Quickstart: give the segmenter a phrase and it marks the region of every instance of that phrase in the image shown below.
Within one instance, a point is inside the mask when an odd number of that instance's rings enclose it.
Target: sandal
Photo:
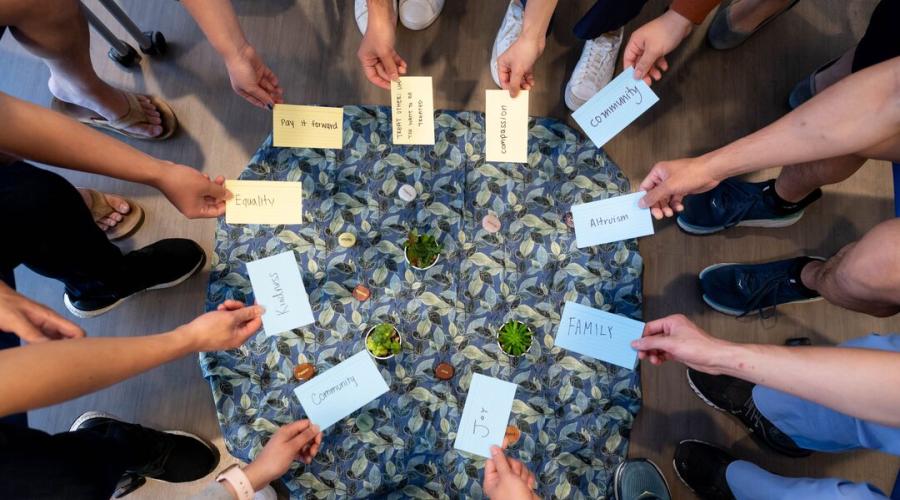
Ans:
[[[132,200],[122,197],[131,209],[127,214],[123,214],[123,219],[114,226],[106,230],[105,233],[110,241],[120,240],[130,236],[137,231],[144,221],[144,211],[142,207]],[[117,212],[107,201],[103,193],[90,188],[78,188],[84,190],[90,195],[91,201],[90,211],[94,221],[98,222],[112,213]]]
[[[81,106],[63,101],[53,96],[50,108],[82,123],[105,130],[115,132],[130,138],[137,139],[158,141],[167,139],[177,130],[177,119],[172,109],[165,101],[158,97],[150,95],[145,95],[157,109],[160,114],[162,130],[160,135],[151,137],[126,131],[127,128],[137,124],[149,123],[148,118],[137,99],[136,94],[123,91],[129,106],[129,110],[124,116],[112,121],[106,119],[89,109]]]

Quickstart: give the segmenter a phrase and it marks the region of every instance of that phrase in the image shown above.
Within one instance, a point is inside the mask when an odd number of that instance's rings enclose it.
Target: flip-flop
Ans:
[[[107,120],[90,109],[74,104],[63,101],[53,96],[50,108],[85,124],[120,134],[130,138],[157,141],[164,140],[170,137],[177,128],[177,119],[171,107],[161,98],[150,95],[145,95],[160,113],[162,132],[159,136],[151,137],[126,131],[125,129],[137,124],[150,123],[147,115],[137,98],[137,94],[123,91],[129,106],[128,113],[115,120]]]
[[[764,20],[754,29],[750,32],[744,32],[738,31],[732,27],[728,15],[733,4],[737,0],[731,0],[727,4],[723,2],[713,19],[708,29],[707,36],[708,43],[714,48],[720,50],[726,50],[734,48],[740,45],[753,34],[760,30],[776,18],[793,8],[799,0],[792,0],[791,3],[782,10],[773,14]]]
[[[130,210],[127,214],[123,214],[123,219],[114,226],[106,230],[105,232],[109,240],[114,241],[123,239],[132,235],[139,229],[144,220],[144,211],[142,207],[131,199],[122,197],[129,206]],[[84,190],[90,195],[91,201],[90,212],[95,222],[98,222],[112,213],[117,212],[107,201],[103,193],[89,188],[79,188]]]

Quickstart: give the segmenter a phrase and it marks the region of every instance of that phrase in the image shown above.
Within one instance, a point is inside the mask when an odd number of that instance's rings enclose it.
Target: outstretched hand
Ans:
[[[642,338],[632,342],[632,347],[638,350],[639,359],[648,359],[653,365],[659,365],[669,360],[680,362],[696,370],[715,375],[720,374],[721,366],[718,361],[731,343],[713,337],[708,334],[682,315],[673,315],[646,323]]]
[[[19,294],[4,283],[0,281],[0,331],[12,332],[28,343],[32,343],[72,338],[80,338],[85,336],[85,332],[77,325],[67,320],[52,310]]]
[[[297,460],[309,465],[317,453],[321,444],[323,435],[318,426],[313,424],[309,420],[303,419],[284,426],[274,433],[257,457],[243,470],[256,491],[260,490],[267,484],[284,475],[293,463]]]
[[[366,31],[357,53],[358,58],[365,74],[369,81],[384,89],[389,90],[392,82],[407,72],[407,64],[395,50],[395,35],[396,23],[391,2],[385,2],[383,7],[379,7],[377,3],[369,9]]]
[[[631,35],[623,52],[623,68],[634,67],[635,71],[634,75],[636,79],[643,79],[649,86],[655,80],[660,80],[663,72],[667,71],[669,66],[665,56],[673,50],[690,34],[692,27],[692,22],[671,9],[660,16],[642,26]]]
[[[212,181],[209,176],[189,167],[168,162],[163,162],[166,164],[161,167],[161,174],[155,185],[182,214],[191,219],[198,218],[211,218],[220,216],[225,213],[225,202],[231,195],[224,187],[224,177],[219,176]]]
[[[534,64],[543,52],[545,44],[544,37],[532,38],[520,35],[514,43],[497,58],[497,68],[501,86],[504,89],[509,90],[511,96],[516,97],[521,90],[531,90],[535,83],[533,71]]]
[[[225,60],[226,68],[234,91],[246,100],[257,107],[264,108],[270,107],[277,103],[283,103],[283,90],[280,86],[278,79],[272,71],[262,60],[252,46],[248,44],[236,52],[234,57]]]
[[[491,458],[485,464],[483,490],[487,497],[493,500],[529,500],[538,499],[533,490],[536,484],[535,477],[522,462],[505,456],[502,450],[496,446],[491,446]]]
[[[261,318],[264,311],[261,305],[246,306],[241,302],[234,300],[225,300],[215,311],[204,314],[175,330],[176,334],[188,336],[194,351],[203,352],[224,350],[237,348],[258,331],[262,324]]]
[[[720,180],[714,177],[705,164],[697,159],[690,158],[657,163],[641,183],[639,188],[647,193],[638,203],[643,208],[650,208],[653,216],[657,219],[673,216],[675,212],[679,212],[684,209],[683,200],[685,196],[705,192],[717,186]]]

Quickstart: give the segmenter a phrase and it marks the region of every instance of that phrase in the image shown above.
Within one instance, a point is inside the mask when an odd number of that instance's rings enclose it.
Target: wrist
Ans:
[[[258,465],[252,462],[242,469],[244,473],[247,477],[255,491],[258,491],[270,482],[260,470]]]
[[[743,379],[747,380],[748,372],[747,367],[751,366],[752,346],[747,344],[738,344],[722,341],[722,345],[718,346],[711,366],[710,367],[715,373]]]
[[[201,347],[199,342],[186,326],[188,325],[182,325],[166,333],[160,335],[164,337],[164,344],[174,349],[178,358],[186,355],[195,353],[200,351]]]
[[[671,8],[661,15],[661,18],[667,26],[668,28],[680,33],[682,38],[686,38],[691,32],[693,28],[693,24],[691,20],[688,19],[676,11]]]

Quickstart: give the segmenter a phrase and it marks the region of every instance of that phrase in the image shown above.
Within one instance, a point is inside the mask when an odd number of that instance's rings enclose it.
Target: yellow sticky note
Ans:
[[[434,145],[435,141],[433,111],[433,93],[431,77],[401,77],[396,81],[391,82],[392,119],[393,139],[393,144],[411,144]]]
[[[501,162],[526,163],[528,150],[528,103],[529,95],[528,91],[520,91],[519,95],[515,98],[510,97],[508,90],[486,90],[485,130],[486,152],[486,160],[490,162]]]
[[[341,149],[343,144],[343,108],[322,107],[295,105],[275,104],[273,111],[273,146],[281,147]]]
[[[302,184],[298,182],[231,180],[226,180],[224,185],[233,195],[232,199],[226,201],[226,224],[267,224],[271,225],[286,224],[302,224]]]

